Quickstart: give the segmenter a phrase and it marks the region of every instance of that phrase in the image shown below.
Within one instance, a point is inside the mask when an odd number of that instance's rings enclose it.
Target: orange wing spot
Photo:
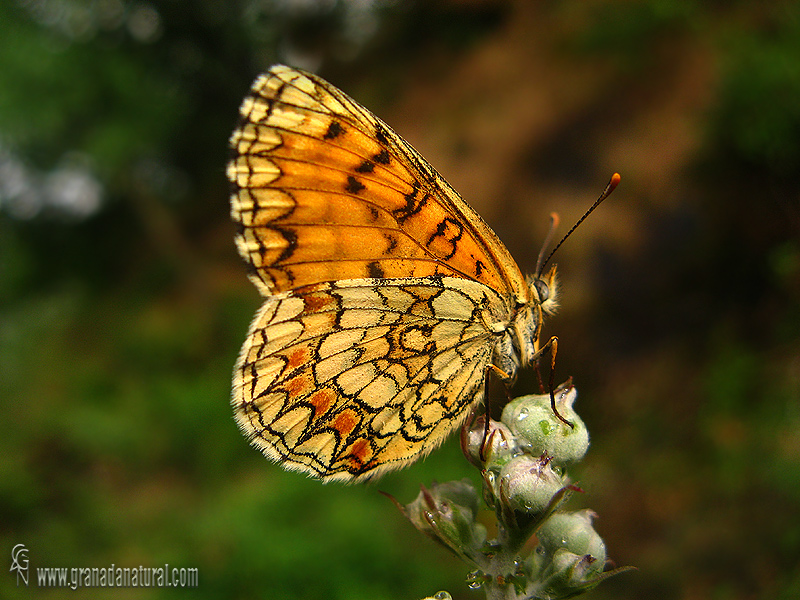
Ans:
[[[332,425],[333,428],[336,429],[342,438],[346,438],[352,431],[358,427],[360,420],[357,414],[352,410],[345,410],[337,416]]]
[[[316,418],[328,411],[335,402],[335,394],[329,389],[321,389],[310,396],[308,400],[315,410],[313,418]]]
[[[308,346],[301,346],[297,348],[287,356],[287,368],[294,369],[302,366],[309,362],[311,358]]]
[[[337,308],[337,299],[329,293],[313,293],[304,296],[306,314],[324,312],[328,310]]]
[[[291,397],[298,397],[309,391],[314,385],[313,379],[305,375],[299,375],[287,381],[285,385],[285,388]]]
[[[371,446],[368,439],[364,438],[359,438],[350,446],[349,451],[346,457],[346,461],[350,463],[354,467],[360,468],[363,465],[367,463],[373,454]]]

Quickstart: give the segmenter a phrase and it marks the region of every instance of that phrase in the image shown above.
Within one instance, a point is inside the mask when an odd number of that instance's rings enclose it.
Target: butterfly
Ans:
[[[494,370],[512,382],[520,368],[536,363],[545,347],[540,341],[543,314],[551,314],[557,306],[556,268],[526,278],[496,234],[420,154],[375,115],[325,80],[299,69],[277,64],[256,79],[240,108],[241,122],[230,137],[231,157],[226,174],[232,185],[231,215],[238,228],[235,246],[250,267],[249,277],[265,299],[251,325],[234,370],[232,402],[237,423],[254,446],[286,468],[326,480],[360,481],[404,466],[436,449],[483,399],[487,371]]]

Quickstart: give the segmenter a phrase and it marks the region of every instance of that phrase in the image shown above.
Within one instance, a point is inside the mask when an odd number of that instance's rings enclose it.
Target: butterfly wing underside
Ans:
[[[234,402],[240,401],[236,412],[238,422],[264,454],[290,468],[306,471],[323,478],[349,480],[401,467],[436,447],[467,415],[469,406],[481,396],[486,367],[494,351],[483,323],[472,318],[487,308],[487,287],[472,282],[452,281],[443,277],[416,278],[347,280],[310,286],[295,293],[268,298],[255,318],[237,369]],[[493,306],[503,306],[496,297]]]
[[[278,65],[257,79],[242,106],[242,122],[231,138],[233,154],[227,173],[235,188],[231,199],[233,220],[240,226],[236,241],[239,252],[253,268],[252,278],[264,296],[314,283],[376,276],[385,278],[423,276],[438,274],[474,279],[498,291],[524,298],[528,294],[526,282],[506,248],[482,219],[414,149],[374,115],[334,87],[314,75]]]
[[[241,107],[242,121],[230,139],[233,155],[227,171],[234,188],[231,203],[233,220],[239,225],[236,246],[251,268],[250,277],[266,299],[250,329],[235,370],[233,403],[240,427],[267,456],[321,478],[352,480],[404,465],[436,447],[467,416],[469,407],[482,398],[485,371],[501,343],[510,352],[508,340],[500,342],[493,324],[509,322],[513,305],[530,300],[529,289],[510,254],[487,225],[416,151],[369,111],[315,75],[279,65],[257,79]]]

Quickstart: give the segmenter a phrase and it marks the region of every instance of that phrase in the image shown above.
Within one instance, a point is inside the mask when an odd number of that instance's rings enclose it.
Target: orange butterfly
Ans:
[[[483,220],[415,149],[366,109],[318,76],[278,64],[256,80],[240,109],[242,120],[230,140],[233,155],[226,172],[233,185],[232,218],[240,226],[235,245],[252,268],[250,277],[266,300],[253,321],[235,368],[232,403],[239,426],[258,449],[284,466],[328,480],[357,481],[403,466],[437,448],[483,398],[486,370],[496,367],[512,380],[519,368],[534,363],[542,351],[539,340],[543,314],[556,308],[556,267],[543,276],[524,277],[509,252]]]

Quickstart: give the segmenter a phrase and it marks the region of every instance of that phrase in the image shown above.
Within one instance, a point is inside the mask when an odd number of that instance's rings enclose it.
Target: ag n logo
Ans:
[[[17,544],[12,550],[11,554],[12,560],[10,571],[11,572],[17,571],[17,586],[19,586],[20,578],[27,587],[29,575],[28,570],[29,569],[28,550],[24,544]]]

